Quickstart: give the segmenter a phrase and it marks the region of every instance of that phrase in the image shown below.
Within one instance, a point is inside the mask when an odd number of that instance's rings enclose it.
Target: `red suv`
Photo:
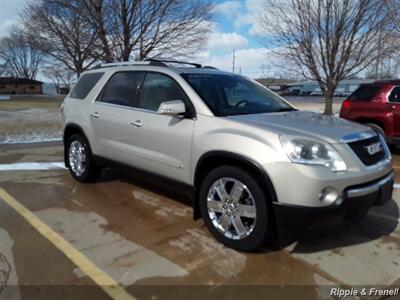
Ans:
[[[400,80],[393,80],[391,81],[379,81],[369,84],[363,84],[346,100],[342,104],[340,113],[340,117],[350,120],[368,125],[373,127],[385,135],[389,144],[400,144]]]

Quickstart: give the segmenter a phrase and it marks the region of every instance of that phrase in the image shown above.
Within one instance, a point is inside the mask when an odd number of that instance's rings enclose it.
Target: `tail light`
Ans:
[[[342,103],[342,107],[343,109],[347,109],[350,108],[351,104],[351,101],[347,99],[348,100],[346,100]]]

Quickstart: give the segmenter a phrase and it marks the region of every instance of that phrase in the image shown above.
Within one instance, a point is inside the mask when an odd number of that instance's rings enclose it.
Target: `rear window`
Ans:
[[[103,75],[105,73],[101,72],[97,72],[99,73],[90,73],[82,75],[79,80],[74,87],[69,95],[70,98],[84,99],[92,89],[94,86]]]
[[[354,101],[368,101],[372,99],[378,92],[380,90],[380,86],[366,85],[361,85],[357,90],[353,92],[353,93],[349,98],[349,100]]]

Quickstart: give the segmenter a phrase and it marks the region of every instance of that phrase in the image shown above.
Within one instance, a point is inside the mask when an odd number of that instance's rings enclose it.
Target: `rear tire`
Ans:
[[[68,140],[66,146],[66,153],[65,158],[68,162],[66,164],[71,174],[74,179],[80,182],[94,182],[98,177],[102,169],[94,162],[90,146],[86,138],[81,134],[73,134]]]
[[[202,216],[206,225],[215,238],[222,243],[231,248],[241,251],[252,251],[261,247],[265,242],[269,233],[268,206],[269,197],[260,185],[257,179],[252,173],[240,168],[226,165],[218,167],[210,172],[203,181],[200,189],[199,200],[199,204]]]

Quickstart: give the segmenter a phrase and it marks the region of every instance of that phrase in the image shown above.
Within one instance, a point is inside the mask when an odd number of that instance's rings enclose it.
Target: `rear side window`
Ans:
[[[69,97],[79,99],[84,99],[92,89],[94,86],[103,75],[105,73],[101,72],[97,72],[99,73],[93,73],[83,74],[72,90],[69,96]]]
[[[357,90],[353,92],[353,93],[349,98],[349,100],[354,101],[367,101],[372,100],[373,97],[379,92],[380,88],[379,86],[367,85],[361,85]]]
[[[100,101],[102,102],[124,106],[137,106],[137,93],[138,89],[142,83],[145,73],[143,72],[119,72],[114,74],[108,82],[103,91],[101,97]]]
[[[389,102],[391,102],[400,103],[400,87],[395,87],[392,91],[389,96]]]
[[[139,107],[140,108],[153,111],[157,111],[161,103],[166,101],[175,100],[180,100],[186,102],[185,100],[186,98],[183,92],[177,83],[171,78],[165,75],[156,73],[147,73],[144,84],[143,85],[142,94]]]

